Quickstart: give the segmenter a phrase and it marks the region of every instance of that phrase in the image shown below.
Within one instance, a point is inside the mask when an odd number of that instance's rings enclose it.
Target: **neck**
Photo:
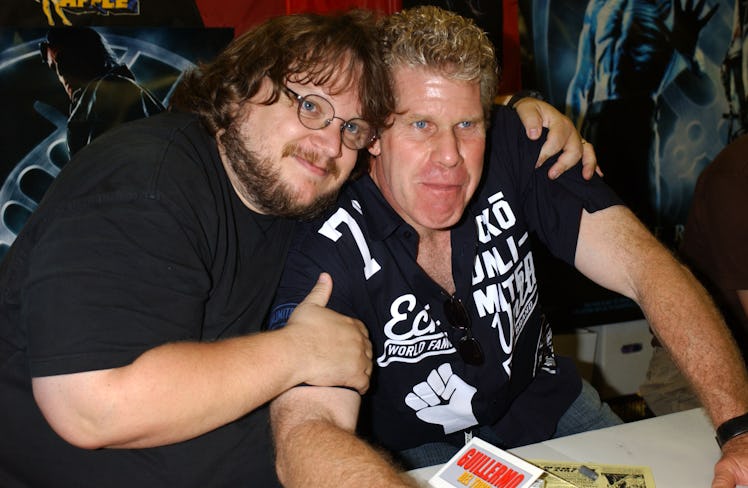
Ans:
[[[449,230],[442,230],[438,231],[432,231],[424,235],[419,235],[419,240],[417,262],[430,278],[438,284],[446,291],[452,295],[455,291],[455,286],[452,274],[451,249],[451,235]]]

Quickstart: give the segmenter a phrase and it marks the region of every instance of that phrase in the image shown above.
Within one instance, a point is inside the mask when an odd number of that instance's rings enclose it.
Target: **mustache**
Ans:
[[[307,150],[294,143],[290,143],[283,146],[282,156],[284,157],[295,156],[308,161],[315,166],[320,166],[328,173],[335,178],[339,177],[340,170],[332,158],[323,157],[316,152]]]

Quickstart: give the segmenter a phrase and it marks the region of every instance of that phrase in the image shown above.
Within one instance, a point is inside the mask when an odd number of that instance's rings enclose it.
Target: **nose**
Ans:
[[[445,167],[450,168],[460,164],[462,160],[460,149],[459,140],[451,129],[444,131],[440,131],[435,139],[435,142],[433,152],[434,160],[439,164]]]
[[[340,123],[336,124],[334,119],[340,119],[337,117],[333,117],[333,119],[329,119],[325,127],[313,131],[315,144],[323,151],[325,155],[331,158],[337,158],[341,156],[342,152],[342,137],[343,125],[342,118]]]

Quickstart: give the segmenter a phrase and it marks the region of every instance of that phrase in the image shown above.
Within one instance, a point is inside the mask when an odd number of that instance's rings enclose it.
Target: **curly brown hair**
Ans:
[[[479,82],[482,106],[487,120],[498,88],[499,70],[496,60],[493,46],[487,35],[474,22],[455,13],[432,6],[420,6],[401,11],[382,19],[380,23],[380,34],[385,65],[392,69],[402,65],[413,67],[423,66],[453,79]]]
[[[204,125],[214,135],[232,123],[237,107],[257,93],[264,77],[268,77],[273,85],[273,92],[265,103],[270,104],[277,102],[283,86],[290,77],[302,83],[332,84],[336,90],[344,90],[356,85],[358,89],[362,112],[361,116],[376,128],[382,127],[394,106],[389,71],[382,61],[375,14],[369,11],[357,10],[326,15],[308,13],[275,17],[252,29],[232,41],[214,61],[187,72],[171,97],[170,104],[174,108],[199,114]]]

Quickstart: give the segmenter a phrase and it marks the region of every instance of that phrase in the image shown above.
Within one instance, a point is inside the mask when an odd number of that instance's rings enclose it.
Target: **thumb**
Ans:
[[[333,286],[332,279],[328,273],[321,273],[316,284],[309,293],[304,300],[303,303],[309,303],[325,307],[331,295]]]

